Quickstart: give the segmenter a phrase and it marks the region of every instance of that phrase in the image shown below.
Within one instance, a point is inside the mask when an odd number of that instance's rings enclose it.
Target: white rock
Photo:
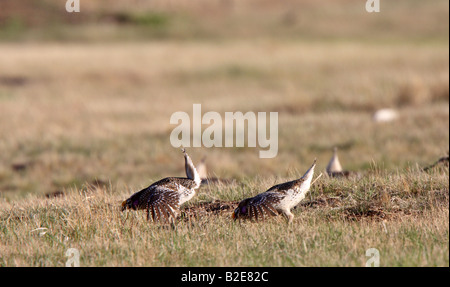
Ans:
[[[381,109],[375,112],[372,119],[376,122],[388,122],[396,120],[399,116],[398,112],[396,110],[387,108],[385,109]]]

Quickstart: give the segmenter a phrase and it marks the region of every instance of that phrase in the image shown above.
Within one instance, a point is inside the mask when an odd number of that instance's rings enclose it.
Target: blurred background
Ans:
[[[206,157],[209,174],[221,177],[297,177],[317,156],[319,170],[324,170],[336,145],[344,169],[364,171],[374,166],[392,171],[428,165],[447,153],[449,145],[449,2],[445,0],[420,1],[404,0],[393,1],[381,0],[381,13],[367,13],[362,0],[304,1],[202,0],[136,0],[132,1],[80,0],[81,13],[67,13],[62,0],[0,0],[0,197],[13,200],[31,193],[44,195],[88,185],[105,185],[118,190],[142,188],[162,177],[185,175],[181,151],[171,146],[169,136],[174,126],[168,123],[173,112],[182,111],[192,114],[192,104],[201,103],[203,112],[279,112],[279,141],[278,156],[272,159],[259,159],[258,148],[188,148],[195,163]],[[398,117],[388,122],[373,121],[375,111],[385,108],[393,109]]]

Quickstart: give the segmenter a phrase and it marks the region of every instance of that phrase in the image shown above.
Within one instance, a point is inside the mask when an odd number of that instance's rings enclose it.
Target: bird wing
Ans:
[[[141,198],[146,205],[147,213],[147,220],[151,217],[153,221],[168,221],[172,218],[175,219],[179,210],[179,206],[180,194],[174,190],[167,188],[163,186],[153,186],[152,189]]]
[[[292,189],[303,182],[303,179],[298,179],[300,180],[296,180],[283,183],[273,186],[266,191],[268,193],[276,193],[285,194],[287,191]]]
[[[274,207],[273,204],[281,200],[281,195],[276,193],[270,192],[266,192],[258,195],[252,198],[247,199],[241,202],[238,207],[238,217],[246,218],[249,219],[264,220],[266,217],[279,215],[277,211]]]

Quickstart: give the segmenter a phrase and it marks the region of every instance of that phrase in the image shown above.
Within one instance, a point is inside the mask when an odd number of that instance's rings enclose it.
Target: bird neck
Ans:
[[[187,177],[192,180],[196,183],[196,188],[198,188],[199,187],[201,183],[201,179],[199,174],[192,161],[188,155],[186,153],[185,155],[185,168]]]

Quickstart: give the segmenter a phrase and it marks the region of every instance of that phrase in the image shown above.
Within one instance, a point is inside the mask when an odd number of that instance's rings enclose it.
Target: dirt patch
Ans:
[[[50,192],[45,194],[45,197],[48,198],[52,198],[63,197],[65,195],[63,191],[59,190],[55,190],[57,191]]]
[[[399,207],[386,208],[375,203],[359,203],[357,204],[348,202],[345,198],[337,197],[319,197],[313,200],[302,202],[294,208],[302,207],[316,209],[322,209],[326,213],[329,218],[335,218],[353,221],[368,220],[382,221],[383,220],[393,220],[401,218],[403,216],[407,216],[421,213],[417,210],[411,209],[406,209]]]
[[[29,79],[23,76],[0,76],[0,86],[15,87],[19,87],[24,86],[29,83]]]
[[[228,214],[231,216],[232,211],[238,206],[239,202],[237,201],[224,201],[216,200],[212,202],[208,202],[198,203],[197,205],[185,208],[181,212],[181,218],[184,220],[197,219],[204,216],[213,215]]]
[[[341,198],[337,197],[320,197],[313,200],[302,202],[295,207],[294,206],[294,210],[300,206],[316,208],[327,207],[336,207],[341,206],[341,202],[342,202]]]
[[[343,213],[346,219],[353,221],[358,221],[364,219],[362,218],[367,218],[377,220],[382,220],[387,219],[389,218],[389,214],[388,214],[381,208],[373,207],[365,209],[361,209],[357,207],[352,207],[344,209]]]
[[[31,167],[36,163],[32,161],[24,161],[22,162],[16,162],[12,164],[11,165],[11,169],[16,172],[23,172],[30,168]]]
[[[370,220],[377,221],[396,220],[406,216],[416,215],[420,213],[419,211],[415,210],[405,210],[400,208],[392,209],[387,210],[381,207],[373,206],[366,208],[362,209],[359,207],[355,207],[345,208],[343,211],[344,218],[351,221],[355,221]]]

